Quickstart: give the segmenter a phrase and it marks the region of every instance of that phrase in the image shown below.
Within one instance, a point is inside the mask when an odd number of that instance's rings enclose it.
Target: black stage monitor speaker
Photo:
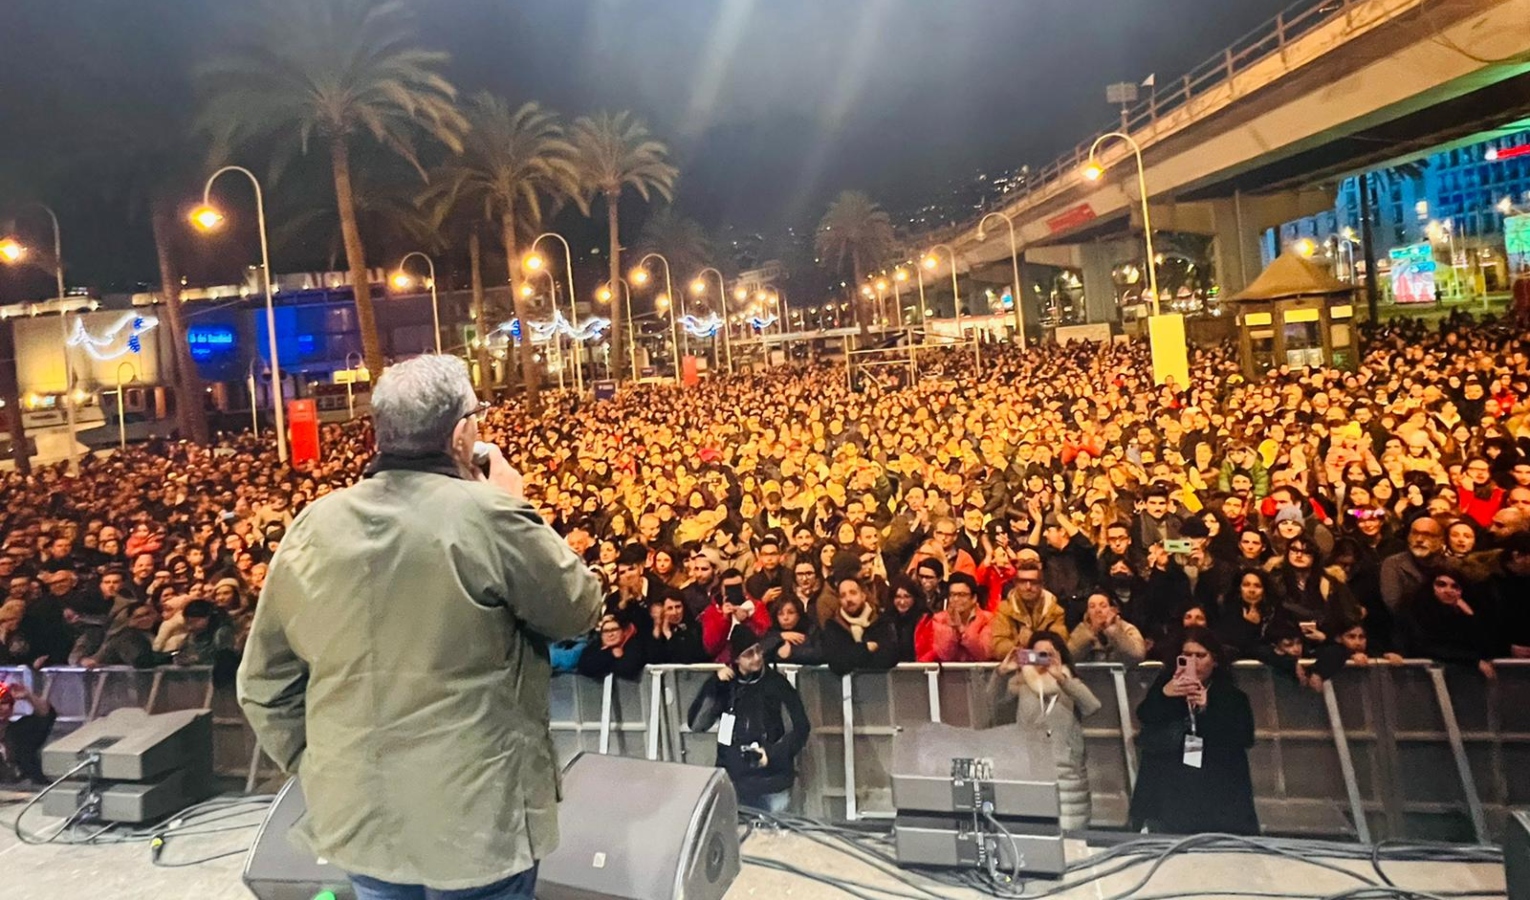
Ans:
[[[1508,900],[1530,900],[1530,810],[1519,810],[1509,816],[1504,843],[1504,855]]]
[[[42,767],[49,778],[61,778],[87,759],[95,759],[95,764],[71,776],[45,798],[42,809],[51,816],[68,817],[83,807],[91,810],[89,819],[131,823],[150,822],[206,799],[214,793],[212,734],[212,716],[209,710],[190,710],[154,715],[137,708],[122,708],[90,723],[48,745],[42,752]]]
[[[540,900],[720,900],[740,871],[736,796],[731,783],[720,769],[582,753],[565,769],[560,813],[560,847],[541,862],[536,893]],[[305,811],[300,788],[294,780],[282,790],[256,840],[245,865],[244,882],[260,900],[309,900],[326,889],[342,900],[353,897],[346,876],[336,868],[305,855],[287,840],[287,832]]]
[[[894,737],[892,776],[895,856],[900,865],[1014,869],[1029,875],[1061,876],[1066,868],[1055,760],[1049,742],[1042,736],[1017,725],[977,731],[937,723],[922,723],[900,730]]]

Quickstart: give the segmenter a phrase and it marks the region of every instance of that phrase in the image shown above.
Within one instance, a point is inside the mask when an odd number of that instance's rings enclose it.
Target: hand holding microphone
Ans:
[[[473,458],[476,470],[482,472],[486,480],[504,490],[516,499],[524,499],[524,480],[522,474],[513,467],[506,459],[498,446],[487,442],[479,441],[474,443]]]

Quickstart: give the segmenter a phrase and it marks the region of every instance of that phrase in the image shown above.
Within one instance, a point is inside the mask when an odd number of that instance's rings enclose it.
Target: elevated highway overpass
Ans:
[[[1259,238],[1265,229],[1334,206],[1333,186],[1340,177],[1530,117],[1530,0],[1303,0],[1239,43],[1129,111],[1124,128],[1142,148],[1153,230],[1213,236],[1220,284],[1226,292],[1239,290],[1260,272]],[[1099,182],[1083,177],[1093,136],[1031,176],[1024,191],[993,210],[1010,218],[1029,261],[1083,269],[1090,322],[1116,317],[1109,273],[1115,261],[1134,258],[1123,242],[1142,227],[1136,172],[1129,147],[1118,140],[1103,145],[1097,157],[1108,171]],[[1008,238],[981,240],[977,218],[964,225],[913,238],[913,250],[944,242],[955,249],[959,272],[996,285],[1010,282]]]

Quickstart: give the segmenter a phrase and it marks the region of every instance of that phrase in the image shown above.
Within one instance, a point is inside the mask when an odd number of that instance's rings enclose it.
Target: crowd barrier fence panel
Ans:
[[[1510,809],[1530,805],[1530,660],[1501,660],[1491,682],[1472,669],[1415,661],[1347,668],[1317,693],[1266,666],[1239,662],[1233,674],[1253,705],[1257,737],[1249,757],[1260,819],[1266,832],[1371,839],[1487,840],[1502,834]],[[780,666],[781,673],[797,687],[814,730],[799,761],[793,808],[807,815],[844,822],[892,816],[890,760],[893,737],[901,727],[926,720],[979,728],[993,721],[993,663],[907,664],[893,670],[840,676],[822,667]],[[550,697],[551,725],[558,758],[564,763],[581,751],[707,765],[715,765],[715,735],[691,733],[685,720],[692,700],[718,666],[650,666],[639,681],[554,676]],[[250,790],[276,769],[262,754],[229,686],[214,688],[209,667],[147,669],[60,667],[33,672],[34,689],[58,709],[57,736],[121,707],[138,707],[154,713],[208,707],[214,712],[216,771],[244,778]],[[1163,668],[1154,662],[1134,667],[1084,663],[1075,672],[1102,703],[1084,725],[1095,827],[1125,827],[1136,775],[1135,708]],[[17,680],[23,670],[0,668],[0,679]]]

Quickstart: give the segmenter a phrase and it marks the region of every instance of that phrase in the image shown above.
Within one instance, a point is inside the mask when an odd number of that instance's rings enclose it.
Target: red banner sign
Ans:
[[[683,358],[682,369],[682,383],[687,386],[696,386],[699,382],[699,374],[697,357],[688,355]]]
[[[1085,224],[1097,218],[1097,214],[1088,203],[1082,203],[1065,211],[1058,215],[1047,220],[1048,229],[1054,234],[1073,229]]]
[[[300,399],[287,402],[287,422],[290,439],[290,459],[293,466],[317,463],[320,454],[319,425],[317,406],[315,399]]]

